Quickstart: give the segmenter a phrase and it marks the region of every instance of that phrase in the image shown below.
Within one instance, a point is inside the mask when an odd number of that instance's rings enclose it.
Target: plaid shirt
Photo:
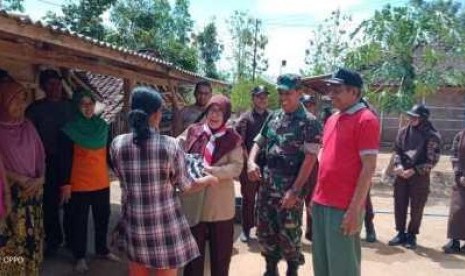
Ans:
[[[139,147],[132,143],[133,135],[129,134],[121,135],[115,138],[111,147],[111,157],[114,169],[120,180],[122,193],[122,217],[120,222],[124,241],[129,260],[155,268],[175,268],[183,266],[200,255],[195,241],[190,231],[187,221],[181,211],[180,201],[176,195],[176,188],[186,191],[194,182],[185,168],[185,158],[184,153],[174,138],[152,132],[152,136]]]

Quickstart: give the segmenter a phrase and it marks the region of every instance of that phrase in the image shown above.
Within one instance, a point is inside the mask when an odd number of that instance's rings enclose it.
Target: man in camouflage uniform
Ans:
[[[316,118],[305,110],[299,100],[301,95],[300,86],[300,76],[287,74],[278,78],[278,89],[281,105],[281,109],[270,115],[259,134],[255,139],[255,143],[250,153],[248,164],[248,173],[251,180],[262,179],[262,175],[258,166],[255,162],[260,150],[265,151],[266,161],[263,173],[263,183],[259,190],[256,213],[257,219],[257,236],[262,250],[262,254],[266,260],[266,276],[277,275],[277,264],[282,257],[288,262],[287,276],[297,275],[301,250],[303,199],[305,195],[303,188],[315,163],[319,147],[321,127]]]

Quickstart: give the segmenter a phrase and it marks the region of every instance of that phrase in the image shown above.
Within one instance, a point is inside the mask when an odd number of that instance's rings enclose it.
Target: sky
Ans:
[[[266,50],[265,55],[269,62],[269,67],[265,74],[270,80],[274,79],[281,73],[296,73],[305,68],[305,51],[308,47],[309,41],[312,33],[324,19],[329,17],[332,11],[339,9],[343,12],[352,16],[352,24],[354,25],[371,16],[375,10],[379,9],[388,3],[394,6],[406,4],[409,0],[190,0],[190,12],[195,22],[194,31],[201,30],[209,21],[214,20],[218,28],[219,38],[225,47],[222,60],[218,63],[221,70],[231,70],[231,39],[226,21],[230,17],[234,10],[248,11],[251,15],[262,20],[263,29],[269,40]],[[62,0],[25,0],[25,13],[35,20],[39,20],[49,10],[59,13],[60,5],[68,1]],[[281,67],[282,60],[286,60],[287,66]],[[104,18],[109,16],[105,13]]]

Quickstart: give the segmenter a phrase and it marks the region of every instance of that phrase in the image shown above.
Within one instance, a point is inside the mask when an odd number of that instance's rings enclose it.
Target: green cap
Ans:
[[[277,89],[280,90],[287,90],[285,91],[299,89],[301,86],[301,77],[295,74],[285,74],[280,76],[279,76],[277,80]]]

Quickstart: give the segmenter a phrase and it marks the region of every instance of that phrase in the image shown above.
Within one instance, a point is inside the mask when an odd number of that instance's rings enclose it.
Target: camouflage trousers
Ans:
[[[263,185],[259,189],[256,212],[257,236],[261,249],[262,253],[265,257],[277,260],[283,258],[287,261],[298,262],[301,257],[302,216],[303,214],[303,201],[300,201],[297,206],[291,209],[281,209],[282,194],[271,190],[267,186]]]

